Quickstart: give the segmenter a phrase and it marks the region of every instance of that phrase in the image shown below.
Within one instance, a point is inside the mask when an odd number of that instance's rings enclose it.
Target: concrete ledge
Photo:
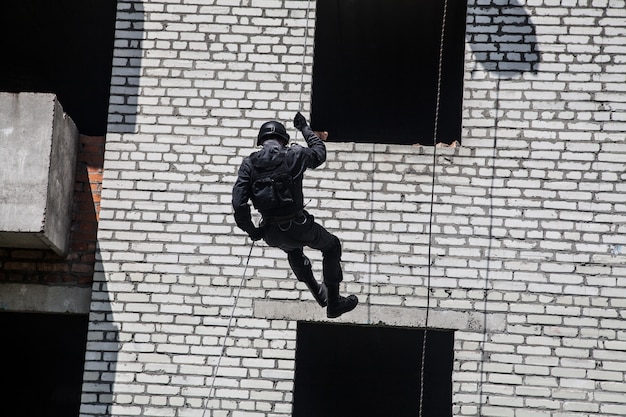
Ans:
[[[260,300],[255,300],[253,304],[255,317],[299,321],[323,321],[360,324],[419,327],[424,327],[426,319],[426,310],[422,308],[415,308],[369,305],[364,303],[358,305],[356,309],[336,319],[327,319],[324,309],[320,308],[315,302]],[[503,331],[505,327],[505,315],[494,313],[470,312],[450,310],[432,309],[429,311],[428,328],[459,330],[480,332],[485,331]]]
[[[27,312],[50,313],[65,313],[88,314],[89,312],[91,297],[91,287],[86,288],[82,287],[50,286],[45,285],[23,284],[0,284],[0,310],[5,311]]]
[[[0,247],[51,249],[61,256],[68,253],[71,221],[71,213],[79,138],[79,132],[73,121],[64,112],[55,95],[47,93],[0,93]]]

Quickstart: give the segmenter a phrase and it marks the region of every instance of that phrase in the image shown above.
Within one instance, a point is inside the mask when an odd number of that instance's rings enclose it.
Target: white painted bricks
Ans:
[[[458,416],[622,416],[626,414],[626,225],[626,103],[626,6],[623,1],[583,1],[557,2],[536,0],[523,3],[469,2],[465,62],[462,147],[436,149],[436,186],[431,190],[433,148],[328,142],[328,160],[320,169],[306,173],[307,209],[343,241],[344,291],[356,293],[383,324],[421,326],[426,306],[428,265],[431,261],[431,307],[441,326],[455,329],[453,415]],[[241,159],[253,151],[257,129],[264,120],[277,118],[289,126],[296,110],[309,111],[314,11],[310,11],[308,48],[304,51],[307,1],[208,1],[190,2],[120,2],[99,236],[101,252],[91,306],[91,320],[81,415],[136,415],[201,416],[223,344],[226,348],[208,407],[210,416],[289,416],[291,412],[297,320],[309,317],[324,321],[323,312],[289,270],[284,254],[261,243],[253,249],[240,298],[233,309],[251,244],[233,222],[229,195]],[[533,47],[538,59],[534,73],[510,29],[533,29],[521,46]],[[369,324],[367,313],[341,317],[346,323]],[[317,274],[321,268],[319,253],[309,253]],[[300,85],[302,53],[306,52],[304,85]],[[231,313],[235,318],[230,338],[224,339]],[[436,196],[430,225],[430,197]],[[493,28],[505,31],[492,38]]]

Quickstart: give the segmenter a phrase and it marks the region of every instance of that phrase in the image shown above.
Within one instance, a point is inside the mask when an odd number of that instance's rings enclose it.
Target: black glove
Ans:
[[[294,125],[297,130],[302,131],[303,128],[307,126],[307,122],[304,116],[299,112],[298,111],[294,118]]]
[[[249,236],[253,241],[257,241],[263,238],[264,236],[264,231],[262,228],[256,227],[254,228],[248,232]]]

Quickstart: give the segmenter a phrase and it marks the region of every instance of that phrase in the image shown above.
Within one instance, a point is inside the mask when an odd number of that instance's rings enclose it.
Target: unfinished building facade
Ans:
[[[91,300],[80,416],[210,416],[214,417],[347,416],[569,417],[626,415],[626,6],[623,0],[511,0],[469,1],[225,0],[119,1],[118,5],[98,237],[99,250]],[[344,290],[360,297],[357,309],[331,321],[289,269],[285,254],[262,243],[254,245],[234,224],[230,194],[241,160],[255,150],[257,129],[268,119],[285,122],[294,141],[303,143],[290,122],[297,111],[304,112],[315,130],[329,130],[327,163],[305,177],[306,208],[343,242]],[[315,272],[319,275],[322,260],[311,252]]]

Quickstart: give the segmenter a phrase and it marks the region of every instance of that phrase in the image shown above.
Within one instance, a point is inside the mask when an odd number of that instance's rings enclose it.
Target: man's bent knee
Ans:
[[[342,249],[340,241],[336,236],[333,236],[333,238],[332,245],[327,249],[323,251],[323,253],[324,257],[340,259],[342,254]]]
[[[303,251],[299,249],[287,253],[290,266],[299,281],[305,281],[312,276],[312,268],[311,263],[308,257],[304,255]]]

